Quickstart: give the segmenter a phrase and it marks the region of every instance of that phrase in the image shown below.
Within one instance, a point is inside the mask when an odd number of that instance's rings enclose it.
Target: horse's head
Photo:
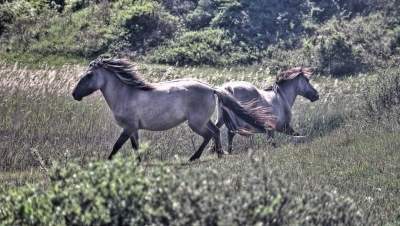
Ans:
[[[85,97],[91,94],[102,87],[105,82],[100,69],[97,66],[97,65],[96,61],[94,61],[90,63],[89,67],[80,80],[74,89],[72,93],[73,98],[78,101],[80,101]]]
[[[297,90],[298,94],[306,98],[312,102],[316,101],[319,99],[319,95],[317,90],[312,86],[309,80],[309,78],[303,75],[300,75],[296,77],[297,83]]]

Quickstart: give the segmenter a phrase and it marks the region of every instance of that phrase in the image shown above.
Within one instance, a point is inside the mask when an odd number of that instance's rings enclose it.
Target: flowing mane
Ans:
[[[305,76],[307,79],[311,79],[310,78],[313,73],[313,72],[312,68],[308,67],[295,67],[279,73],[278,74],[276,78],[276,83],[279,83],[283,81],[290,80],[291,80],[301,75]]]
[[[140,73],[137,69],[134,64],[130,63],[128,60],[124,59],[110,58],[106,58],[100,57],[90,63],[90,67],[101,67],[107,70],[117,77],[119,80],[125,84],[141,90],[150,90],[154,89],[154,86],[143,79],[142,78]]]
[[[313,73],[313,69],[309,67],[295,67],[281,72],[276,76],[276,80],[273,85],[270,86],[266,88],[263,89],[266,91],[271,91],[276,89],[276,85],[282,83],[282,82],[294,79],[299,76],[302,75],[308,79],[310,79]]]

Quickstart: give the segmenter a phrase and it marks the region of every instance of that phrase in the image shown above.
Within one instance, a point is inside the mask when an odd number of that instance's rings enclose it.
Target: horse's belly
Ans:
[[[149,122],[140,126],[140,130],[141,129],[152,131],[162,131],[171,129],[186,121],[186,118],[181,118],[183,119],[178,119],[170,121],[165,121],[164,123],[160,123],[154,122],[155,123]]]
[[[145,115],[140,119],[139,124],[140,129],[142,129],[154,131],[161,131],[170,129],[177,126],[187,120],[186,116],[184,112],[170,111],[166,110],[166,111],[160,113],[156,115],[151,114]]]

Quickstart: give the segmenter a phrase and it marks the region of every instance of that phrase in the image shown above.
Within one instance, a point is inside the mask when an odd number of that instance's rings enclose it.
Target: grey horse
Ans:
[[[295,132],[290,124],[292,116],[291,109],[298,95],[302,96],[313,102],[319,99],[319,95],[316,89],[309,82],[312,72],[311,68],[296,67],[279,73],[273,86],[267,88],[262,90],[247,82],[229,82],[222,85],[222,88],[232,94],[239,102],[246,103],[252,103],[252,108],[268,108],[272,109],[272,114],[274,119],[270,120],[269,129],[258,129],[249,124],[237,117],[229,110],[224,111],[222,106],[218,106],[219,112],[218,119],[216,125],[219,129],[225,123],[228,130],[228,152],[232,153],[232,144],[235,134],[246,136],[256,133],[267,133],[268,137],[268,142],[275,146],[275,144],[272,140],[274,135],[274,131],[281,132],[293,136],[299,136],[299,133]]]
[[[91,62],[87,70],[74,89],[72,95],[74,99],[79,101],[97,90],[100,90],[109,106],[118,125],[124,130],[116,142],[109,157],[111,159],[129,138],[134,149],[139,149],[138,130],[162,131],[167,130],[187,121],[190,128],[196,133],[203,137],[203,141],[197,151],[191,156],[190,161],[197,160],[212,137],[215,142],[215,149],[220,157],[223,153],[220,140],[220,130],[209,120],[217,106],[216,97],[222,108],[228,109],[237,117],[258,129],[263,130],[265,120],[268,116],[266,112],[256,108],[252,109],[241,104],[226,91],[212,88],[208,84],[192,79],[185,79],[156,83],[149,83],[142,79],[134,65],[123,59],[107,58],[100,58]]]

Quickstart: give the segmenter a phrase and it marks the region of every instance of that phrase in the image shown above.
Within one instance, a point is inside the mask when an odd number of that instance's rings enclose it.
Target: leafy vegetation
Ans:
[[[1,55],[10,61],[16,59],[23,61],[30,58],[23,55],[33,55],[51,60],[48,56],[67,56],[71,58],[79,58],[92,59],[102,53],[111,53],[144,59],[156,63],[165,63],[175,65],[216,65],[220,66],[263,62],[271,68],[292,66],[298,57],[303,57],[303,65],[314,66],[322,73],[340,76],[373,70],[398,63],[400,30],[399,7],[395,0],[341,1],[333,0],[325,1],[303,0],[290,1],[218,0],[142,1],[95,1],[73,0],[48,1],[44,0],[14,0],[0,5],[0,23]],[[279,57],[281,52],[289,52],[283,62]]]
[[[186,225],[190,224],[207,225],[248,225],[261,224],[276,225],[309,224],[316,225],[325,224],[362,225],[363,215],[357,208],[352,200],[330,192],[296,194],[288,188],[271,173],[265,170],[261,160],[253,160],[253,169],[243,174],[233,175],[229,179],[223,178],[219,172],[210,169],[191,171],[184,173],[171,169],[160,167],[153,167],[150,172],[145,173],[145,168],[137,165],[136,160],[132,159],[120,159],[109,162],[90,163],[86,169],[71,165],[66,168],[56,168],[50,176],[51,180],[45,190],[39,187],[29,187],[17,190],[12,189],[0,196],[1,205],[0,212],[0,220],[5,225],[166,225]],[[191,180],[181,179],[191,177]]]
[[[226,32],[220,29],[208,29],[196,32],[190,31],[185,33],[176,40],[166,44],[166,46],[158,48],[152,55],[152,61],[163,63],[174,64],[181,66],[186,65],[194,65],[202,64],[213,65],[244,64],[252,62],[258,59],[260,55],[256,53],[252,53],[252,50],[245,46],[241,47],[240,46],[236,47],[233,43],[233,41]]]

